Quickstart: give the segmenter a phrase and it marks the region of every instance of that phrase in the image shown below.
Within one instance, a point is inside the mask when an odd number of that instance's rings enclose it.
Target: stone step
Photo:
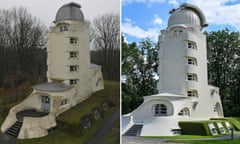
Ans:
[[[134,125],[123,135],[128,136],[139,136],[141,132],[143,125]]]
[[[8,129],[6,133],[9,135],[14,136],[12,137],[17,137],[22,126],[22,122],[17,121],[17,122],[13,124],[13,126]]]

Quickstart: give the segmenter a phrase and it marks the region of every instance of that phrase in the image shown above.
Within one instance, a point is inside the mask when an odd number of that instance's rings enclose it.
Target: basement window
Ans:
[[[154,108],[154,116],[167,116],[167,109],[166,105],[162,104],[156,104]]]

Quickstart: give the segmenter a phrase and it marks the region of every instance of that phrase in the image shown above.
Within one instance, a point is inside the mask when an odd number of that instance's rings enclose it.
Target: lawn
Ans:
[[[170,141],[173,142],[183,143],[194,144],[240,144],[240,138],[235,138],[237,139],[229,140],[231,139],[225,140],[184,140]]]
[[[83,135],[75,135],[74,133],[70,132],[72,130],[66,129],[64,130],[60,128],[57,128],[53,131],[47,136],[42,138],[33,139],[19,140],[16,141],[17,144],[84,144],[96,131],[104,122],[115,110],[116,106],[120,104],[120,86],[119,82],[107,81],[104,82],[105,89],[92,94],[92,96],[69,110],[60,115],[56,120],[61,121],[70,126],[76,126],[75,130],[76,129],[81,126],[80,125],[80,121],[82,117],[83,116],[91,113],[92,109],[95,107],[100,107],[103,101],[109,101],[111,106],[108,111],[103,114],[103,118],[100,119],[94,122],[91,128],[85,130]],[[120,137],[119,132],[119,124],[114,125],[116,126],[107,134],[111,137],[110,141],[119,141]],[[4,119],[4,118],[0,116],[0,125]]]

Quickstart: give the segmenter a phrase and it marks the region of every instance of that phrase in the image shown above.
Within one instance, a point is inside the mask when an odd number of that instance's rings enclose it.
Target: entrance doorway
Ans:
[[[49,96],[46,96],[42,95],[41,98],[41,107],[43,111],[48,112],[50,111],[50,100]]]

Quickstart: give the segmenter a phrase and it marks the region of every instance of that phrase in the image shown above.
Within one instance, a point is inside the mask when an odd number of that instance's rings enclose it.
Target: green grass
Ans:
[[[145,136],[143,137],[150,138],[156,138],[171,139],[189,139],[204,138],[212,138],[217,136],[208,136],[194,135],[179,135],[177,136]]]
[[[113,105],[105,114],[104,112],[104,117],[98,120],[93,123],[92,127],[85,131],[83,136],[78,136],[71,133],[67,130],[65,131],[61,129],[58,128],[47,136],[40,138],[33,139],[17,140],[16,143],[19,144],[84,144],[97,130],[104,122],[115,110],[115,105],[119,105],[120,97],[120,93],[119,82],[106,81],[104,82],[105,86],[105,89],[92,94],[92,96],[83,102],[82,102],[69,110],[60,115],[57,119],[62,121],[66,124],[67,124],[79,127],[81,117],[87,114],[91,113],[92,108],[99,106],[100,106],[103,101],[111,101]],[[113,128],[109,133],[111,137],[111,141],[119,141],[119,134],[115,135],[118,127],[118,134],[119,132],[119,124]],[[1,117],[0,115],[0,119],[1,121]]]
[[[232,139],[224,140],[172,140],[168,142],[171,142],[183,143],[194,144],[240,144],[240,138],[238,138],[231,140]]]
[[[118,121],[114,124],[116,125],[112,128],[113,129],[109,131],[104,138],[104,140],[103,144],[119,144],[120,142],[120,136],[119,138],[120,134],[120,122]]]

